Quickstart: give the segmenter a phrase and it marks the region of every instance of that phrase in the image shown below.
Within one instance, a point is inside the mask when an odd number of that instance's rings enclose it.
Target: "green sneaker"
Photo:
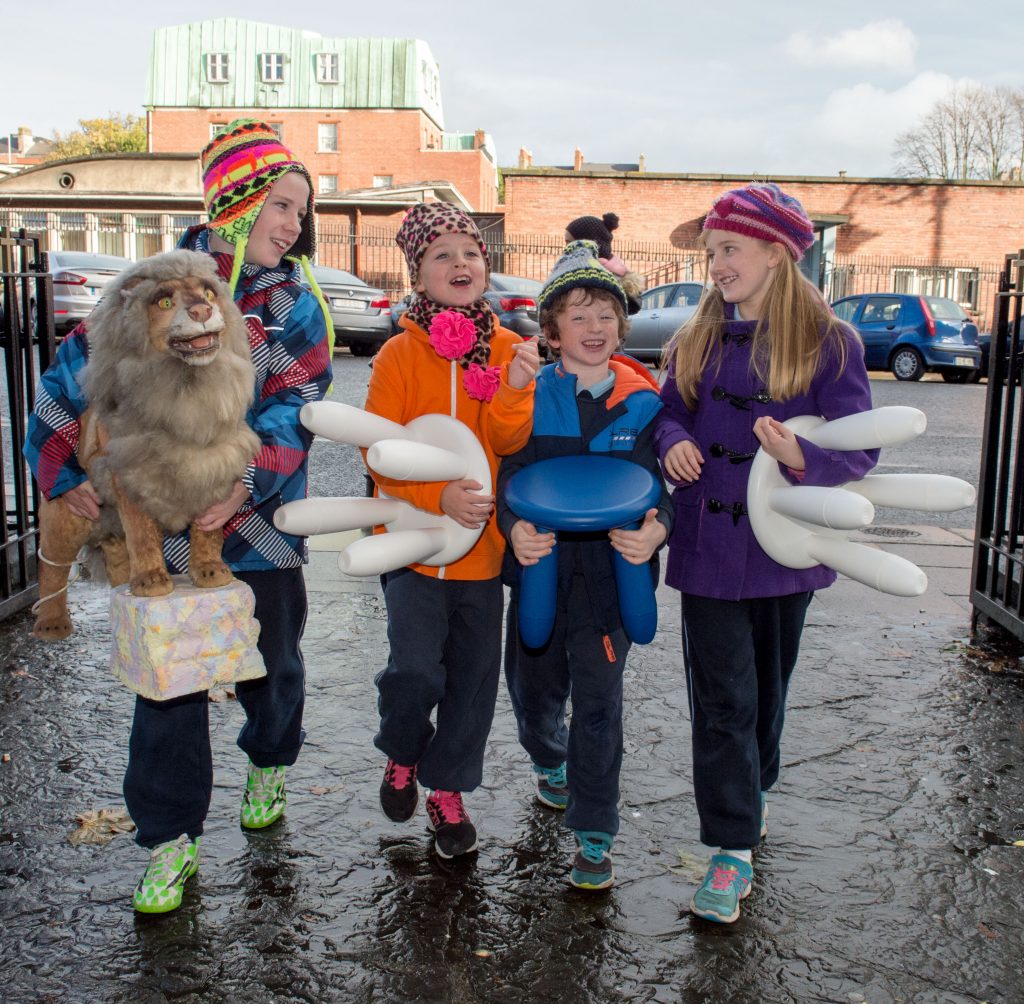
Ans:
[[[175,840],[164,843],[152,849],[149,865],[135,889],[132,898],[134,909],[140,913],[159,914],[173,911],[181,905],[185,882],[198,871],[199,837],[192,842],[185,833]]]
[[[240,821],[242,827],[248,829],[261,829],[269,826],[283,816],[287,800],[285,789],[285,766],[279,766],[260,768],[250,762],[248,769],[247,783],[241,806]]]
[[[715,854],[711,859],[705,878],[693,897],[690,906],[691,912],[702,918],[719,923],[733,923],[740,917],[740,901],[750,893],[753,871],[751,864],[727,854]]]

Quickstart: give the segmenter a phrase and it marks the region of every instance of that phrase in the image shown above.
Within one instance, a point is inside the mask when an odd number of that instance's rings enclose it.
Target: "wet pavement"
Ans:
[[[572,839],[556,814],[533,804],[529,762],[517,743],[508,697],[501,691],[481,787],[466,800],[480,830],[480,850],[465,861],[443,864],[433,855],[422,808],[408,825],[387,822],[376,804],[382,761],[371,742],[376,723],[373,677],[386,652],[384,607],[376,584],[345,579],[331,550],[315,551],[307,575],[311,611],[304,646],[307,668],[307,745],[290,775],[287,819],[262,833],[243,833],[237,821],[245,758],[233,743],[243,714],[227,696],[210,706],[216,783],[198,871],[178,912],[158,919],[134,915],[129,897],[146,855],[123,833],[105,845],[69,843],[77,813],[119,805],[133,697],[109,674],[108,590],[86,582],[72,587],[76,634],[49,646],[30,637],[27,613],[0,623],[0,1000],[15,1002],[281,1002],[742,1002],[1018,1002],[1024,1000],[1022,912],[1024,813],[1024,678],[1016,653],[973,643],[969,636],[970,531],[907,525],[859,539],[910,558],[929,574],[929,591],[916,600],[884,596],[843,578],[812,603],[783,741],[783,777],[769,801],[769,835],[755,858],[755,888],[737,925],[719,927],[690,917],[685,908],[706,863],[692,801],[688,715],[682,672],[677,594],[659,590],[660,631],[652,645],[634,648],[627,669],[622,828],[614,850],[618,883],[608,894],[582,894],[566,884]]]

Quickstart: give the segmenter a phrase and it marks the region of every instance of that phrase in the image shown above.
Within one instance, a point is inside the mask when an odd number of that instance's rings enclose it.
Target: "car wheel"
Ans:
[[[890,369],[898,381],[919,381],[924,374],[925,370],[924,361],[918,351],[912,348],[906,347],[899,349],[892,357],[890,361]]]
[[[954,371],[943,371],[941,375],[944,382],[961,384],[969,382],[975,374],[979,374],[978,379],[980,379],[980,371],[976,370],[972,371],[962,370]]]
[[[372,356],[378,347],[371,343],[356,342],[349,345],[350,352],[353,356],[362,357]]]
[[[979,383],[984,376],[988,375],[980,368],[973,371],[968,375],[967,382],[973,384]]]

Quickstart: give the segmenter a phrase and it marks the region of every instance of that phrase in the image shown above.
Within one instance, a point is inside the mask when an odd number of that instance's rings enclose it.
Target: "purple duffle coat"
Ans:
[[[807,392],[783,402],[771,401],[751,367],[750,338],[756,323],[729,319],[734,309],[727,304],[720,367],[711,362],[699,382],[697,409],[691,413],[680,396],[671,370],[660,392],[665,406],[657,420],[656,439],[661,459],[677,441],[694,440],[704,457],[701,475],[694,483],[673,482],[674,526],[669,542],[665,582],[680,591],[705,597],[733,600],[785,595],[827,587],[837,578],[834,570],[820,565],[805,569],[789,569],[772,560],[757,543],[745,510],[750,462],[740,458],[760,448],[752,427],[756,419],[767,414],[782,422],[799,415],[815,415],[831,420],[872,408],[870,387],[863,359],[863,347],[855,331],[843,325],[847,346],[846,366],[840,373],[835,346],[823,350],[821,364]],[[832,487],[864,476],[877,462],[878,450],[840,452],[823,449],[798,436],[807,463],[803,479],[798,481],[782,468],[790,483]],[[732,451],[734,463],[727,454],[712,456],[712,443]]]

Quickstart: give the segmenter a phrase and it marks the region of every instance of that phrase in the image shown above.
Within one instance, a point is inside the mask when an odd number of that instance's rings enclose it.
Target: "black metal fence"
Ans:
[[[975,627],[980,618],[997,624],[1024,640],[1024,443],[1021,436],[1021,411],[1024,400],[1021,385],[1024,357],[1020,339],[1024,280],[1024,250],[1006,257],[994,303],[994,319],[982,447],[981,467],[970,598],[973,609],[972,623]]]
[[[0,462],[4,468],[0,492],[5,517],[0,535],[0,619],[34,602],[37,595],[36,574],[36,535],[37,489],[22,458],[27,414],[32,410],[38,373],[50,364],[54,350],[52,287],[39,234],[0,228],[0,343],[4,363],[3,406],[8,420],[0,438]]]

